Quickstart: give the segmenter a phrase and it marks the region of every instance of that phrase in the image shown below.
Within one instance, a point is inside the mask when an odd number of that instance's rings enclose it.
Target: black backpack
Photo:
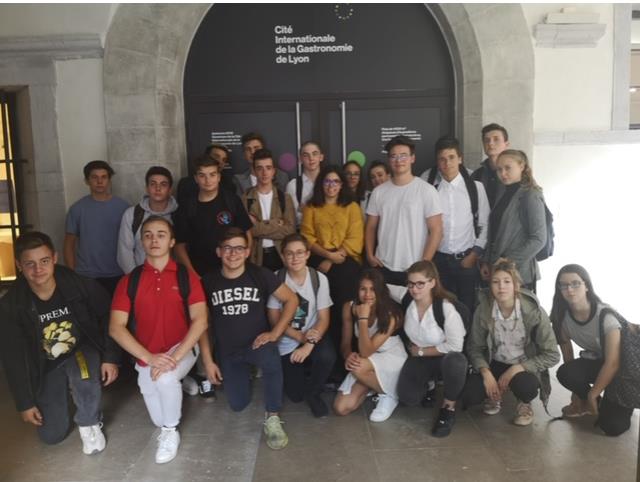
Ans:
[[[543,199],[544,204],[545,212],[546,234],[547,232],[546,242],[542,249],[538,253],[535,257],[537,261],[542,261],[552,256],[554,252],[554,240],[555,234],[553,224],[553,215],[546,204]]]
[[[143,222],[145,211],[142,206],[138,203],[134,208],[132,223],[131,227],[134,237]]]
[[[605,352],[604,316],[611,314],[620,322],[620,359],[619,368],[614,378],[605,390],[606,397],[619,405],[629,408],[640,408],[640,326],[629,322],[614,310],[608,307],[603,307],[600,312],[599,323],[600,340],[603,356]]]
[[[460,174],[462,175],[469,197],[473,219],[474,231],[477,238],[480,234],[481,228],[479,227],[478,216],[478,208],[479,204],[477,187],[474,180],[472,179],[464,166],[460,164]],[[432,185],[437,189],[439,184],[434,183],[438,172],[437,168],[434,165],[430,170],[427,180],[428,183]]]
[[[136,329],[135,310],[135,300],[140,279],[144,265],[139,265],[130,273],[127,292],[130,302],[129,316],[127,326],[131,333],[134,334]],[[177,277],[178,285],[183,304],[186,319],[189,324],[190,321],[189,305],[188,301],[190,293],[190,285],[188,269],[183,265],[177,262]]]

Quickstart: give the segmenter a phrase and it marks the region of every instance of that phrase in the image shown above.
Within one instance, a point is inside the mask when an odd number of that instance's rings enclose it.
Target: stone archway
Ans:
[[[191,42],[200,23],[211,5],[178,5],[166,4],[146,5],[124,4],[118,7],[106,37],[104,60],[104,84],[108,158],[122,177],[129,181],[117,187],[118,194],[133,201],[142,193],[144,173],[152,163],[164,164],[174,172],[185,172],[186,151],[183,98],[183,78],[185,64]],[[471,165],[478,163],[482,156],[479,135],[482,123],[497,122],[509,127],[512,145],[531,151],[533,138],[534,55],[529,31],[520,5],[492,4],[431,4],[427,6],[439,22],[450,47],[456,73],[456,108],[463,114],[458,116],[457,135],[464,139],[465,153]]]

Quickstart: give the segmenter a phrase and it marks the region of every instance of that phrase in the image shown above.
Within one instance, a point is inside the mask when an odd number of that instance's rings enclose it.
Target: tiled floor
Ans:
[[[241,414],[230,412],[222,392],[215,403],[207,403],[197,397],[185,399],[182,428],[182,442],[178,457],[167,465],[155,465],[154,460],[156,430],[152,427],[134,383],[121,383],[105,392],[105,426],[108,442],[105,452],[92,456],[83,456],[77,430],[58,446],[44,446],[39,442],[33,429],[22,422],[15,410],[3,376],[0,371],[0,425],[3,437],[0,452],[0,481],[54,482],[59,481],[245,481],[420,481],[545,481],[572,482],[635,481],[638,433],[638,413],[634,414],[631,430],[619,437],[607,438],[592,427],[593,419],[550,422],[538,400],[534,404],[536,418],[531,426],[522,428],[509,424],[515,403],[510,399],[499,416],[487,417],[477,408],[459,413],[453,433],[443,440],[429,436],[433,409],[399,407],[387,422],[371,424],[366,417],[374,405],[368,400],[362,409],[349,416],[314,419],[305,405],[286,403],[283,415],[290,445],[282,451],[270,451],[261,438],[262,418],[260,382],[256,383],[255,402]],[[550,406],[551,413],[557,413],[568,398],[567,392],[555,383]],[[333,394],[326,394],[328,402]]]

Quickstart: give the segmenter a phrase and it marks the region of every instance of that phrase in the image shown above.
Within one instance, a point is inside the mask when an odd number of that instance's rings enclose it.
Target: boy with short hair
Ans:
[[[257,186],[257,178],[253,170],[253,156],[256,151],[266,148],[266,143],[264,137],[260,134],[256,132],[251,132],[244,134],[241,138],[241,142],[244,158],[247,163],[247,168],[244,172],[235,175],[233,180],[236,187],[236,192],[239,197],[251,188]],[[280,189],[284,191],[289,181],[289,177],[287,173],[277,168],[276,167],[275,180],[275,184]]]
[[[298,298],[298,308],[291,323],[278,343],[282,366],[284,382],[284,391],[290,400],[296,403],[306,400],[314,416],[319,417],[327,416],[330,410],[320,396],[324,385],[330,375],[336,359],[336,352],[329,336],[325,338],[330,322],[330,308],[333,304],[329,292],[329,284],[325,275],[306,265],[311,253],[307,240],[301,234],[293,233],[284,238],[281,248],[285,266],[278,274],[278,278],[284,281],[288,287],[295,292]],[[274,325],[281,316],[282,303],[271,296],[267,305],[270,322]],[[310,376],[307,380],[305,370],[310,367]]]
[[[141,229],[142,242],[146,256],[144,264],[122,279],[119,283],[113,300],[110,323],[110,334],[125,350],[137,359],[135,368],[138,373],[138,384],[152,421],[161,431],[155,458],[156,463],[167,463],[175,458],[180,441],[180,436],[177,428],[181,417],[182,401],[181,381],[196,362],[198,340],[207,329],[207,315],[204,292],[197,275],[171,259],[170,252],[175,242],[171,223],[161,216],[153,215],[143,222]],[[188,289],[188,299],[183,298]],[[129,286],[135,282],[135,289]]]
[[[115,172],[109,164],[101,160],[95,160],[86,164],[83,169],[85,182],[89,187],[91,193],[75,202],[69,209],[66,220],[66,232],[64,240],[64,260],[67,266],[81,275],[95,279],[112,295],[116,285],[123,273],[117,261],[118,234],[123,213],[129,206],[127,202],[111,194],[111,179]]]
[[[289,441],[281,425],[279,414],[282,407],[282,369],[276,342],[285,331],[289,323],[294,317],[298,304],[297,296],[269,270],[246,262],[249,255],[248,235],[237,227],[226,229],[219,241],[217,252],[222,261],[222,267],[206,274],[202,280],[211,313],[208,336],[201,337],[200,343],[202,358],[209,380],[217,386],[224,378],[225,391],[231,410],[241,411],[251,402],[250,367],[255,366],[262,370],[262,378],[266,410],[264,428],[268,446],[273,449],[283,449]],[[271,294],[283,303],[281,315],[273,327],[269,324],[266,314],[266,303]],[[214,338],[219,366],[214,362],[211,347]]]
[[[39,438],[47,444],[56,444],[65,439],[71,426],[69,410],[69,388],[76,408],[74,420],[79,427],[84,453],[88,455],[102,451],[107,443],[102,432],[101,413],[102,383],[105,387],[117,379],[121,353],[118,347],[107,334],[109,299],[107,292],[95,281],[81,276],[66,267],[57,265],[57,254],[49,236],[40,232],[31,232],[20,235],[15,243],[16,266],[21,274],[0,302],[0,317],[2,328],[0,340],[0,355],[16,407],[25,422],[36,425]]]
[[[482,127],[482,139],[484,151],[487,157],[482,163],[480,167],[473,172],[472,179],[482,183],[485,189],[491,208],[495,206],[496,201],[500,196],[504,190],[504,186],[497,175],[497,167],[496,162],[499,155],[505,150],[509,148],[509,137],[506,128],[496,123],[491,123]]]
[[[174,222],[176,234],[175,255],[177,260],[191,270],[196,271],[200,276],[213,269],[220,266],[220,258],[216,256],[216,247],[224,229],[233,226],[238,227],[247,233],[250,240],[252,223],[239,197],[232,193],[220,188],[220,178],[221,168],[218,162],[208,157],[200,157],[196,162],[196,172],[194,176],[199,188],[197,197],[188,198],[187,202],[179,206],[174,215]]]
[[[173,178],[170,171],[162,166],[151,166],[145,174],[145,186],[146,193],[138,204],[130,207],[124,212],[120,225],[118,240],[117,259],[119,265],[126,274],[130,273],[135,267],[141,265],[145,260],[145,254],[140,235],[142,223],[151,215],[159,215],[170,221],[172,213],[177,210],[178,204],[171,194],[173,182]]]
[[[313,188],[324,160],[324,154],[320,146],[317,142],[311,140],[303,143],[300,148],[299,157],[302,168],[302,174],[291,180],[287,184],[286,191],[292,199],[296,215],[296,225],[300,225],[302,218],[302,210],[313,194]]]
[[[295,232],[295,215],[292,201],[289,195],[277,188],[274,183],[275,167],[271,152],[265,148],[255,152],[253,161],[254,171],[257,178],[257,185],[248,190],[241,198],[253,224],[251,230],[254,240],[252,246],[250,259],[253,263],[275,271],[282,267],[282,261],[280,255],[281,240],[287,235]]]

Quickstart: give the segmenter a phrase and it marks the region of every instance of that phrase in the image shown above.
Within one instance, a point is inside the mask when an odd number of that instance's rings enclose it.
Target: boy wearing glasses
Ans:
[[[415,161],[415,144],[408,137],[400,135],[393,138],[385,146],[393,176],[390,180],[375,188],[370,197],[366,212],[365,244],[367,259],[370,266],[381,270],[387,284],[406,286],[407,277],[406,271],[413,263],[422,259],[428,260],[432,259],[442,239],[442,212],[437,192],[434,187],[413,175],[411,169]]]
[[[102,451],[107,443],[101,429],[101,407],[102,385],[107,386],[117,379],[121,351],[107,333],[110,300],[106,291],[95,281],[78,275],[68,268],[57,265],[57,255],[49,236],[40,232],[30,232],[20,235],[15,244],[16,265],[21,274],[0,302],[0,319],[2,323],[2,335],[0,339],[0,352],[8,384],[23,421],[35,425],[40,439],[47,444],[57,444],[66,438],[71,427],[69,404],[69,390],[73,395],[75,409],[74,421],[78,425],[84,453],[90,455]]]
[[[307,239],[296,232],[284,238],[282,245],[282,251],[285,267],[278,275],[296,294],[298,301],[298,308],[291,323],[278,343],[284,379],[284,391],[290,400],[296,403],[306,400],[314,417],[326,417],[330,411],[321,397],[321,391],[331,372],[336,359],[336,353],[329,337],[325,337],[330,324],[330,308],[333,304],[329,292],[329,284],[325,275],[307,266],[307,262],[311,254]],[[280,319],[283,303],[271,296],[267,305],[269,318],[273,325]],[[310,366],[310,377],[306,379],[305,373]]]
[[[226,230],[221,237],[216,251],[222,262],[222,267],[209,272],[202,279],[211,314],[208,336],[202,337],[200,341],[202,359],[210,382],[218,385],[224,380],[226,397],[232,410],[241,412],[251,401],[250,367],[255,366],[262,370],[262,377],[266,410],[264,428],[267,445],[273,449],[282,449],[287,445],[288,439],[279,416],[282,405],[283,378],[277,343],[295,314],[298,304],[297,296],[269,270],[247,262],[249,247],[247,234],[239,228],[233,227]],[[272,295],[283,303],[281,315],[271,327],[266,315],[267,299]],[[211,346],[215,346],[218,364],[214,363]]]
[[[207,156],[202,156],[195,161],[195,179],[198,186],[198,193],[197,197],[188,198],[186,202],[180,205],[174,215],[174,223],[176,234],[176,242],[174,250],[177,261],[201,275],[215,268],[220,266],[220,260],[214,252],[224,228],[235,226],[247,233],[250,245],[252,223],[239,197],[225,189],[220,189],[221,167],[219,162]]]

